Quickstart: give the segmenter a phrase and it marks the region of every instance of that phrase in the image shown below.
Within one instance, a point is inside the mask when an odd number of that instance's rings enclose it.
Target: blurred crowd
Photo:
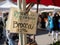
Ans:
[[[60,31],[60,11],[55,12],[54,14],[53,12],[42,12],[41,14],[39,14],[39,18],[38,18],[38,28],[42,28],[48,30],[49,33],[48,34],[49,34],[49,36],[52,35],[52,40],[54,41],[55,40],[58,41],[58,32]],[[54,35],[55,35],[55,38],[54,38]],[[52,34],[51,34],[52,33]],[[55,33],[55,34],[54,33]],[[56,35],[55,34],[56,34]]]
[[[15,45],[15,41],[16,43],[16,45],[17,45],[18,40],[19,38],[18,34],[14,33],[16,34],[12,33],[10,33],[10,32],[6,30],[6,22],[8,18],[8,14],[10,13],[7,12],[2,14],[4,15],[2,16],[0,16],[0,40],[1,42],[3,38],[4,40],[5,41],[7,45]]]

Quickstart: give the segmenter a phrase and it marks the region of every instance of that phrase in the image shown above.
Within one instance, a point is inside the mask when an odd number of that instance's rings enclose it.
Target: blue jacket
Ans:
[[[59,29],[60,27],[60,19],[58,20],[59,22]]]
[[[48,16],[48,26],[51,30],[53,27],[53,18],[50,16]]]

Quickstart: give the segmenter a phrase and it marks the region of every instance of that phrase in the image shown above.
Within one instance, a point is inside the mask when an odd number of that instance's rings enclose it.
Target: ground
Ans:
[[[48,45],[52,43],[53,43],[52,38],[53,37],[48,35],[48,31],[40,30],[36,31],[38,32],[36,36],[36,41],[38,45]],[[60,38],[60,31],[59,33],[59,37],[58,38]],[[59,39],[59,40],[60,40],[60,39]]]

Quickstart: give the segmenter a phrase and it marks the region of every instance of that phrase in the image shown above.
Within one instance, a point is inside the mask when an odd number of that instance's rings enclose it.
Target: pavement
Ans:
[[[36,34],[35,39],[38,45],[48,45],[53,43],[51,34],[49,37],[48,32],[49,31],[43,30],[41,30],[41,29],[37,31],[37,36]],[[60,31],[59,33],[59,41],[60,39]]]

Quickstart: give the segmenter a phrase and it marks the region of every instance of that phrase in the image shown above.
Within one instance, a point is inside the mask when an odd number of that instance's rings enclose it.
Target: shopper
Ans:
[[[53,27],[53,14],[54,13],[50,12],[48,14],[48,24],[49,36],[50,36],[51,31],[52,33]]]
[[[38,16],[37,28],[40,29],[41,29],[41,15]]]
[[[54,31],[56,35],[55,38],[56,36],[55,40],[58,41],[58,36],[59,24],[58,19],[59,21],[59,14],[55,13],[53,18],[54,30],[52,32],[52,40],[54,40]]]
[[[47,31],[48,29],[48,18],[46,18],[48,17],[44,18],[45,22],[45,25]]]
[[[0,18],[0,41],[3,37],[3,26],[4,26],[1,16]]]
[[[59,16],[59,31],[60,29],[60,14]]]
[[[59,25],[59,32],[60,30],[60,11],[57,12],[57,13],[59,16],[59,21],[58,19]]]
[[[41,28],[44,29],[45,28],[45,24],[44,17],[45,17],[43,12],[41,15]]]

